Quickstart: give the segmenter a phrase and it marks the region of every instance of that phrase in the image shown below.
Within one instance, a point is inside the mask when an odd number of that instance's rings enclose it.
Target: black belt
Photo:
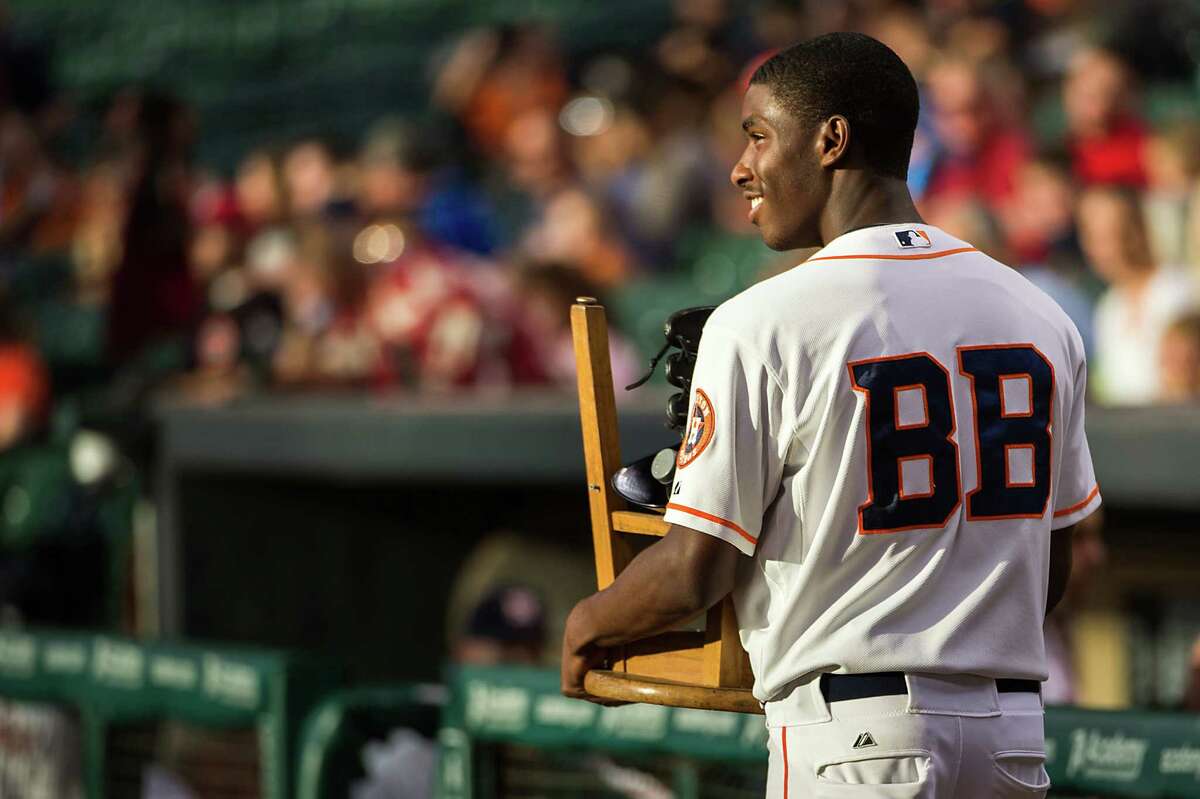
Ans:
[[[820,678],[820,687],[822,694],[827,702],[832,702],[893,695],[903,695],[909,693],[903,672],[881,672],[862,674],[822,674]],[[999,693],[1015,693],[1019,692],[1040,693],[1040,681],[1025,679],[997,678],[995,682]]]

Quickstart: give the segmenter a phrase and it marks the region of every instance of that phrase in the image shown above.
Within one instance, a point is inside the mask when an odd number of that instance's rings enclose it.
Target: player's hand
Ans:
[[[584,687],[584,678],[588,671],[606,666],[608,659],[607,650],[592,643],[585,604],[586,600],[577,605],[568,617],[564,633],[561,675],[561,689],[563,694],[569,697],[587,700],[605,705],[623,704],[610,700],[605,700],[588,694]]]
[[[598,647],[586,647],[582,652],[568,653],[564,647],[562,668],[561,685],[563,694],[569,697],[588,700],[604,704],[604,701],[587,693],[584,687],[584,676],[591,670],[605,667],[607,660],[606,652]]]

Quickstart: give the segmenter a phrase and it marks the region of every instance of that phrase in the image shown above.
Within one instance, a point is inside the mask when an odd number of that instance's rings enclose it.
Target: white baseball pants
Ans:
[[[825,703],[815,683],[799,686],[786,701],[767,703],[770,760],[766,796],[771,799],[1025,799],[1045,796],[1050,782],[1045,770],[1043,711],[1040,696],[1034,693],[997,693],[994,681],[978,678],[907,675],[909,694]]]

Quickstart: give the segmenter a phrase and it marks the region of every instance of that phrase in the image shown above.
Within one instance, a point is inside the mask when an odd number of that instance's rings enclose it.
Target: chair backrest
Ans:
[[[635,555],[645,536],[663,537],[670,527],[658,514],[630,511],[611,487],[611,477],[620,465],[619,433],[604,308],[593,298],[579,298],[570,311],[577,374],[582,434],[598,587],[606,588]],[[701,623],[626,645],[620,659],[612,665],[613,671],[716,688],[749,688],[753,681],[747,655],[741,646],[732,601],[727,597],[709,610]]]

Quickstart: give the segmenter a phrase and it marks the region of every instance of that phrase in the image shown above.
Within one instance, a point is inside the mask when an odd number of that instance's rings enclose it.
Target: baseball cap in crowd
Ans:
[[[457,646],[455,656],[459,662],[477,664],[519,663],[534,664],[540,660],[546,634],[545,611],[543,602],[533,590],[524,586],[502,586],[487,592],[470,613],[464,634]]]

